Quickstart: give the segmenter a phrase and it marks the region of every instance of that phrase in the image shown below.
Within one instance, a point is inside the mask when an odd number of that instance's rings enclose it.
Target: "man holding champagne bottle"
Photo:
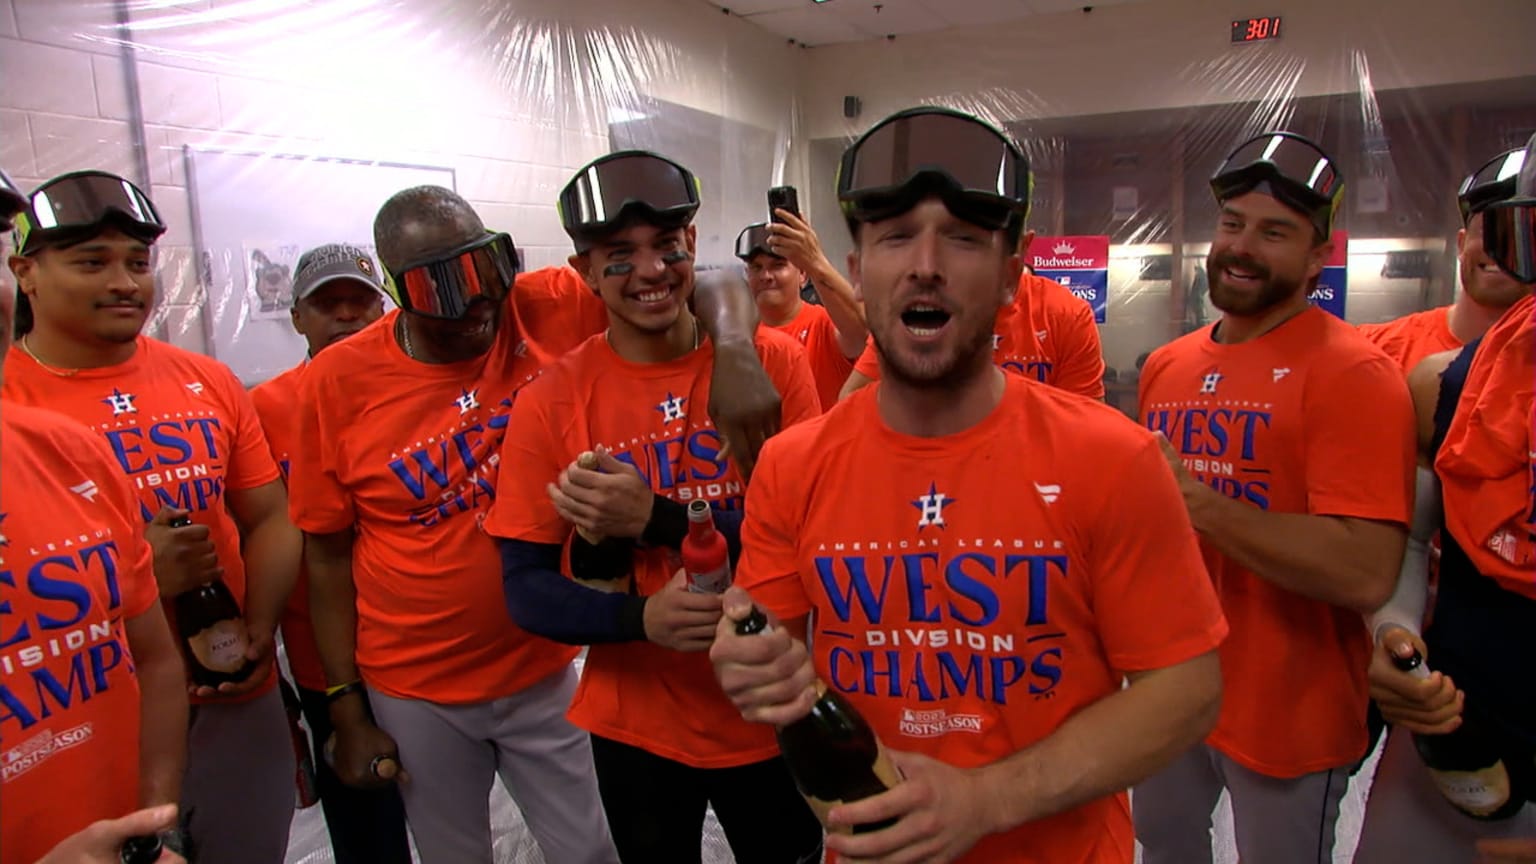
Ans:
[[[175,609],[178,597],[222,581],[240,605],[249,637],[245,654],[222,650],[242,629],[240,622],[228,624],[211,652],[183,643],[188,665],[197,664],[181,802],[193,843],[204,860],[230,864],[277,864],[284,859],[293,806],[294,759],[284,709],[274,685],[274,634],[297,568],[300,539],[287,519],[285,493],[247,393],[230,370],[218,362],[141,334],[156,294],[151,248],[167,228],[149,198],[129,181],[104,172],[84,171],[58,176],[35,189],[17,222],[17,248],[9,264],[31,309],[32,327],[9,352],[3,398],[67,415],[105,439],[119,471],[131,485],[154,559],[154,573],[162,600]],[[176,621],[190,636],[218,622]],[[209,687],[204,672],[213,672],[222,682]]]
[[[609,327],[574,349],[522,392],[511,411],[496,498],[483,527],[501,542],[507,606],[519,626],[557,641],[591,646],[569,716],[590,733],[599,787],[621,860],[626,862],[699,861],[705,805],[712,803],[739,864],[803,861],[820,851],[820,829],[795,792],[769,730],[743,722],[716,686],[706,654],[721,609],[718,594],[697,590],[679,566],[689,503],[717,509],[735,534],[745,483],[704,407],[717,351],[694,315],[697,182],[687,169],[652,152],[625,151],[604,156],[578,172],[561,195],[561,215],[576,248],[569,263],[607,307]],[[784,427],[819,414],[815,384],[804,350],[793,336],[762,326],[755,333],[756,351],[781,397]],[[574,576],[588,541],[573,538],[573,525],[609,544],[621,542],[619,567],[632,571],[632,590],[612,594],[574,583],[562,575],[562,546],[571,541]],[[574,463],[596,448],[596,469]],[[599,503],[593,486],[621,494]],[[723,271],[705,278],[741,280]]]
[[[1125,790],[1197,742],[1214,722],[1221,692],[1216,650],[1227,629],[1168,466],[1153,436],[1105,405],[998,369],[991,362],[992,324],[1019,284],[1018,242],[1029,204],[1029,164],[1015,143],[975,117],[945,109],[919,107],[882,120],[844,153],[837,191],[856,244],[848,264],[880,356],[881,382],[856,393],[823,416],[769,440],[748,491],[742,561],[711,651],[721,686],[748,719],[802,731],[804,717],[823,717],[829,739],[851,725],[817,704],[831,691],[866,719],[901,781],[858,801],[868,790],[796,770],[802,791],[817,799],[831,835],[826,845],[843,861],[1130,864],[1135,848]],[[756,602],[783,623],[762,633],[737,634]]]

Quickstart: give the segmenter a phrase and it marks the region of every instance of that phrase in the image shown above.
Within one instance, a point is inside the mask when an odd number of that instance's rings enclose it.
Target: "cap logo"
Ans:
[[[372,262],[367,257],[359,257],[356,261],[359,270],[370,277],[374,275]]]

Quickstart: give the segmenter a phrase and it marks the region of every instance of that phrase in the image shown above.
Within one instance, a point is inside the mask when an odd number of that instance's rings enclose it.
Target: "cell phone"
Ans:
[[[781,209],[793,213],[797,218],[801,215],[798,206],[798,197],[796,188],[791,186],[772,187],[768,192],[768,202],[771,220],[777,223],[782,223],[782,219],[777,215],[776,211]]]
[[[168,527],[176,528],[189,526],[193,524],[193,520],[191,520],[189,515],[183,515],[174,518],[168,523]]]

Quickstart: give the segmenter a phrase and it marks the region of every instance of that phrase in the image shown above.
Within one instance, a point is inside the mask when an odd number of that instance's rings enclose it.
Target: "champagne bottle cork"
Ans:
[[[581,468],[594,471],[599,470],[598,456],[592,451],[588,450],[581,453],[576,460],[576,465]],[[577,530],[584,540],[590,544],[597,545],[603,538],[601,536],[578,527]]]

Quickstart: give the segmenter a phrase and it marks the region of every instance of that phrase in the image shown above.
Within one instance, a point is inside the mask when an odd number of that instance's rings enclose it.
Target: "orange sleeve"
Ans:
[[[153,571],[153,554],[144,534],[144,525],[138,500],[126,475],[122,473],[110,448],[102,437],[82,434],[83,443],[90,448],[90,454],[98,463],[99,471],[94,470],[86,476],[108,478],[101,485],[117,518],[115,527],[127,530],[115,535],[119,549],[118,564],[120,571],[117,576],[123,617],[132,618],[147,612],[160,598]]]
[[[1054,385],[1060,389],[1094,399],[1103,399],[1105,394],[1104,379],[1105,366],[1098,329],[1091,306],[1084,301],[1077,300],[1059,316],[1059,327],[1053,327],[1051,337],[1059,341],[1061,353],[1057,356]]]
[[[549,401],[556,390],[558,372],[546,372],[522,391],[513,404],[501,450],[495,500],[482,523],[483,530],[490,536],[540,543],[565,543],[573,529],[558,513],[546,490],[548,484],[555,482],[568,463],[562,459],[555,428],[569,428],[575,417],[555,418]]]
[[[1138,401],[1137,420],[1145,425],[1147,407],[1147,394],[1152,391],[1155,380],[1160,373],[1172,351],[1177,349],[1171,348],[1171,343],[1152,351],[1144,364],[1138,379]]]
[[[314,534],[335,533],[353,526],[356,521],[353,498],[340,480],[341,468],[338,452],[338,437],[346,424],[323,413],[321,405],[337,406],[337,402],[325,393],[325,376],[312,369],[301,380],[295,407],[299,429],[297,440],[305,443],[290,454],[288,493],[290,519],[300,530]]]
[[[855,363],[854,370],[872,380],[879,380],[880,372],[877,353],[873,337],[869,336],[865,349]]]
[[[1377,354],[1362,358],[1344,368],[1328,369],[1324,374],[1311,376],[1303,400],[1302,428],[1305,435],[1305,467],[1309,514],[1382,520],[1407,526],[1411,518],[1416,447],[1416,418],[1404,376],[1387,357]]]
[[[243,388],[231,372],[223,368],[219,383],[225,394],[224,400],[234,422],[231,437],[232,451],[226,473],[228,491],[238,491],[252,489],[279,479],[280,475],[248,391]]]
[[[765,443],[747,490],[741,534],[742,549],[734,582],[748,591],[756,603],[773,612],[783,622],[809,614],[811,604],[798,570],[796,537],[799,533],[796,514],[804,511],[802,497],[783,487],[782,463],[799,461],[799,454],[785,450],[782,434]]]
[[[1107,487],[1091,523],[1096,529],[1089,544],[1093,607],[1100,638],[1111,666],[1120,671],[1143,671],[1175,665],[1217,648],[1227,633],[1227,624],[1172,471],[1151,435],[1144,435],[1142,444],[1119,467],[1105,467],[1104,476],[1117,478]]]

